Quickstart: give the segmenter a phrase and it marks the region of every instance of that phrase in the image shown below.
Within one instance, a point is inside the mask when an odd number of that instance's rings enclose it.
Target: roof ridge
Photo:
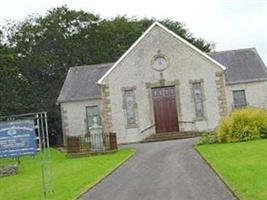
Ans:
[[[109,65],[113,65],[115,63],[113,62],[110,62],[106,63],[102,63],[96,64],[84,65],[74,66],[70,67],[70,69],[85,68],[89,67],[93,68],[97,68],[106,67]]]
[[[217,51],[206,53],[209,54],[214,54],[227,52],[236,51],[242,51],[251,49],[252,50],[256,50],[256,48],[254,47],[249,47],[247,48],[234,49],[226,50]]]

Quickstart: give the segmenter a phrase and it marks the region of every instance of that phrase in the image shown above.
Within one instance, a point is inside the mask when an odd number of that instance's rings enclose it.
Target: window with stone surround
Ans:
[[[245,90],[236,90],[232,91],[233,93],[233,103],[234,108],[242,108],[247,106],[247,104]]]
[[[99,128],[97,127],[101,126],[101,122],[99,113],[99,109],[98,106],[87,106],[86,109],[87,125],[88,131],[94,128]]]
[[[198,120],[202,120],[204,117],[203,99],[202,88],[202,82],[200,81],[195,81],[197,82],[192,82],[192,90],[194,102],[195,110],[196,119]]]
[[[136,127],[136,108],[135,93],[135,89],[133,88],[129,89],[123,89],[123,109],[125,110],[127,122],[127,128],[132,128]]]

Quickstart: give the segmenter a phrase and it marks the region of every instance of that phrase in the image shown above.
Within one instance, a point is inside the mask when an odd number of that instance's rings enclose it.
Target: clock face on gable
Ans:
[[[154,70],[159,71],[160,71],[160,72],[164,70],[168,67],[168,63],[167,59],[163,56],[156,56],[152,62],[152,66]]]

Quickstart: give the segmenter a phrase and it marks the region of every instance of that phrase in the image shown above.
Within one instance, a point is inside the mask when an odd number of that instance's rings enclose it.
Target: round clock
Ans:
[[[154,61],[153,59],[152,64],[153,69],[157,70],[155,71],[160,71],[160,72],[166,69],[168,65],[168,61],[167,60],[164,56],[161,55],[159,56],[154,57]]]

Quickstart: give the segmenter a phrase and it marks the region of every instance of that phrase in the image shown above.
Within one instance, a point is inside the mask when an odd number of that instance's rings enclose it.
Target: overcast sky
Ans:
[[[252,47],[256,47],[267,66],[267,0],[1,0],[0,15],[0,23],[3,25],[6,19],[17,20],[22,20],[28,15],[34,13],[45,14],[47,10],[57,6],[66,5],[70,8],[75,9],[81,9],[95,13],[103,17],[113,17],[117,15],[123,15],[139,17],[154,17],[160,19],[168,18],[182,22],[187,25],[187,28],[197,37],[201,37],[209,41],[215,42],[216,46],[216,50],[221,50],[236,49]]]

